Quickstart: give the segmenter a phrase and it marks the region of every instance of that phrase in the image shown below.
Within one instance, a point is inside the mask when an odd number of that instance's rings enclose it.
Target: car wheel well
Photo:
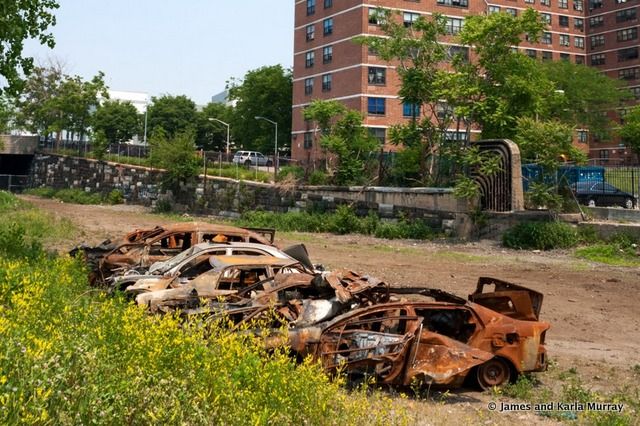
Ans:
[[[520,373],[515,367],[515,365],[507,358],[499,356],[495,356],[495,357],[484,363],[473,368],[467,377],[467,379],[471,379],[473,384],[477,387],[482,390],[486,390],[491,388],[493,386],[487,386],[487,384],[482,382],[480,378],[480,371],[489,363],[496,362],[496,361],[501,363],[505,366],[508,371],[508,377],[506,381],[497,386],[501,386],[515,382]]]

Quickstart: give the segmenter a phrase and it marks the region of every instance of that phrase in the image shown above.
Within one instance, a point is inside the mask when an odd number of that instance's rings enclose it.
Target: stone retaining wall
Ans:
[[[420,218],[428,222],[433,228],[465,238],[470,235],[472,224],[467,213],[468,204],[454,196],[451,189],[424,188],[333,187],[321,186],[286,187],[277,185],[206,176],[199,176],[195,185],[182,188],[180,197],[162,190],[160,183],[164,172],[160,170],[81,158],[52,155],[36,155],[32,166],[31,187],[76,188],[91,192],[107,193],[114,189],[120,190],[128,203],[153,206],[161,199],[171,200],[175,210],[235,217],[246,211],[259,209],[278,212],[303,211],[333,211],[341,204],[351,205],[359,215],[365,215],[372,211],[381,217],[391,220],[401,217],[410,218]]]

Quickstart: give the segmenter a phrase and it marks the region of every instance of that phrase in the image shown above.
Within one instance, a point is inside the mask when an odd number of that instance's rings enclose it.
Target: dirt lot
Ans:
[[[323,263],[327,268],[344,267],[377,276],[394,286],[421,286],[438,287],[464,296],[472,291],[479,276],[491,276],[518,283],[540,291],[545,295],[541,317],[553,325],[547,336],[548,351],[553,364],[549,372],[538,375],[543,387],[557,388],[562,385],[563,372],[573,368],[589,388],[606,393],[626,384],[637,385],[640,373],[640,269],[613,267],[575,259],[569,251],[533,252],[508,250],[491,241],[456,244],[440,242],[393,241],[353,235],[339,236],[327,234],[286,233],[277,235],[276,242],[280,247],[301,241],[308,247],[314,262]],[[81,206],[33,197],[23,197],[43,209],[70,220],[82,230],[82,239],[89,243],[96,243],[108,236],[119,236],[131,228],[167,223],[170,219],[150,214],[143,208],[135,206]],[[461,423],[507,424],[515,420],[547,424],[553,422],[530,412],[492,413],[486,409],[488,402],[497,398],[494,394],[463,390],[447,395],[442,403],[412,399],[405,403],[418,413],[425,412],[425,417],[419,416],[419,422],[426,424],[450,423],[452,414]],[[57,244],[59,249],[67,249],[79,241],[68,241],[68,244]]]

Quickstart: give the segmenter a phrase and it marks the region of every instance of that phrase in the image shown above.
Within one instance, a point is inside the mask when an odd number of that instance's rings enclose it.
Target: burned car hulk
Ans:
[[[439,290],[411,288],[389,289],[396,301],[374,305],[350,311],[320,324],[287,330],[286,336],[276,332],[267,340],[269,345],[279,345],[285,340],[299,357],[311,356],[320,361],[327,372],[345,371],[350,377],[373,376],[379,384],[410,385],[417,381],[426,384],[457,386],[472,378],[483,390],[509,383],[521,373],[543,371],[547,368],[546,350],[544,345],[545,335],[551,325],[538,319],[542,298],[540,293],[500,280],[484,277],[479,280],[477,290],[466,300]],[[415,300],[425,296],[431,297],[432,301]],[[493,291],[486,290],[493,285]]]

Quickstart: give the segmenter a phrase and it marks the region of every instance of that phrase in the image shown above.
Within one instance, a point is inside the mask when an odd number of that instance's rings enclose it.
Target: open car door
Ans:
[[[480,277],[475,292],[469,295],[469,300],[490,309],[515,319],[531,321],[538,321],[543,298],[543,294],[528,288],[494,278],[484,277]],[[490,286],[494,286],[493,290]]]

